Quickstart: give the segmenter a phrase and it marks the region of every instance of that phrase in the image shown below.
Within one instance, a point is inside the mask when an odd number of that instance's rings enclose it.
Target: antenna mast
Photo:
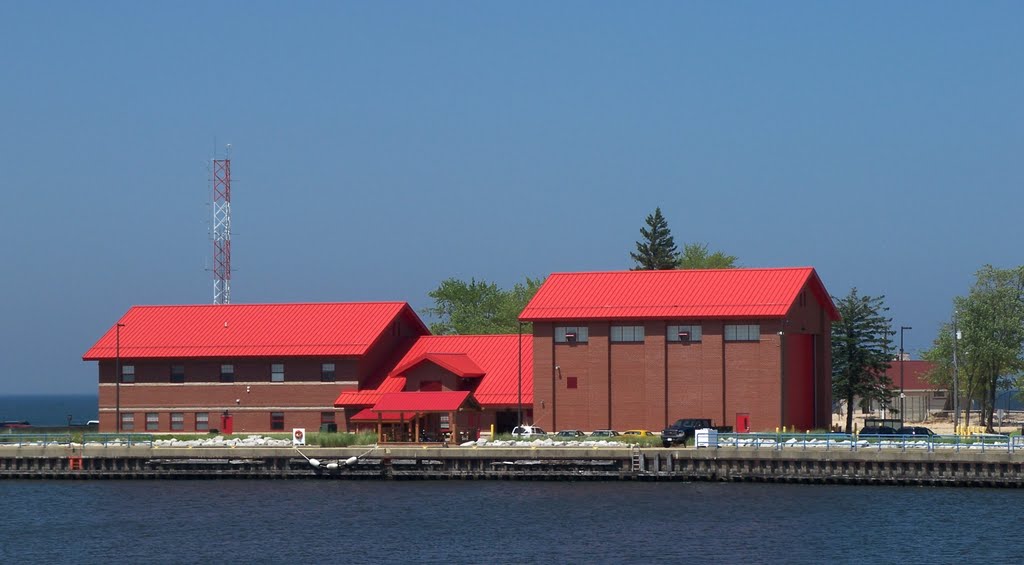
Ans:
[[[214,159],[212,171],[213,191],[213,267],[214,289],[214,304],[230,304],[231,254],[231,212],[230,208],[231,194],[231,168],[230,153],[223,159]]]

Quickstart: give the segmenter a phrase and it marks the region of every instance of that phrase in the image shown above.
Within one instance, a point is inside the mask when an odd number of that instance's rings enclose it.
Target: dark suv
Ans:
[[[919,426],[904,426],[897,430],[896,434],[899,435],[930,436],[938,435],[928,428]]]
[[[710,419],[698,418],[691,418],[687,419],[680,419],[662,431],[661,437],[663,446],[667,448],[676,445],[681,445],[685,447],[687,439],[695,436],[696,429],[711,428],[712,424]]]
[[[895,428],[888,426],[867,426],[858,432],[858,436],[862,437],[865,436],[873,436],[894,435],[898,434]]]

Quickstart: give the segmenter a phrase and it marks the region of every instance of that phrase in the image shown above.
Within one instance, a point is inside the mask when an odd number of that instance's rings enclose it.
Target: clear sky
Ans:
[[[928,348],[955,295],[967,293],[975,271],[983,264],[1019,266],[1024,174],[1024,2],[684,2],[604,3],[587,1],[490,3],[0,2],[0,231],[1,393],[95,392],[95,364],[80,361],[85,350],[133,304],[211,303],[208,163],[215,149],[233,144],[233,302],[406,300],[418,309],[428,305],[427,293],[446,277],[481,278],[504,285],[556,271],[625,269],[645,216],[660,205],[678,242],[697,241],[738,256],[743,267],[815,266],[833,296],[854,288],[886,296],[896,326],[907,325],[906,350]]]

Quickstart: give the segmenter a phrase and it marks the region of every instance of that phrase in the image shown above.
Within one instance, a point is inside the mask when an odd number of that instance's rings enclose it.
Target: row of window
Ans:
[[[169,373],[168,380],[172,383],[184,383],[186,378],[185,365],[181,364],[174,364],[169,366]],[[336,378],[336,369],[334,363],[322,363],[321,368],[321,382],[334,382]],[[285,382],[285,363],[272,363],[271,368],[271,382]],[[220,369],[220,382],[235,382],[234,364],[221,364]],[[135,382],[135,365],[127,364],[121,366],[121,382],[128,383]]]
[[[210,428],[210,412],[194,412],[193,426],[190,430],[186,430],[186,418],[184,412],[171,412],[169,415],[170,431],[186,431],[207,432]],[[144,417],[145,431],[160,431],[160,412],[145,412]],[[269,412],[269,429],[283,431],[285,427],[285,418],[283,412]],[[135,431],[136,413],[121,412],[121,431]],[[335,412],[321,412],[320,424],[335,424]]]
[[[645,336],[644,325],[613,325],[610,329],[610,341],[614,343],[643,343]],[[668,325],[666,329],[666,339],[670,342],[702,342],[702,327],[698,325]],[[728,324],[724,328],[724,341],[760,341],[760,324],[746,324],[742,325]],[[556,343],[587,343],[589,338],[588,326],[556,326],[554,330],[554,339]]]

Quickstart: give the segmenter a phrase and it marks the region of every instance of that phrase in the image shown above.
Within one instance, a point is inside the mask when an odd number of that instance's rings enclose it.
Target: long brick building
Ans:
[[[83,355],[84,361],[98,361],[100,430],[107,432],[205,432],[230,425],[234,432],[279,432],[296,428],[319,429],[323,424],[341,431],[370,426],[379,419],[372,409],[383,393],[407,391],[469,391],[474,409],[456,413],[454,424],[467,431],[489,428],[492,423],[511,430],[522,407],[527,415],[532,407],[531,341],[520,346],[519,335],[435,337],[405,302],[359,303],[147,306],[134,306]],[[414,414],[384,412],[389,424],[411,420]],[[422,423],[441,432],[442,416],[434,414]],[[411,408],[422,406],[400,396]]]
[[[828,426],[831,421],[831,372],[830,343],[831,323],[840,317],[830,297],[813,268],[644,271],[551,274],[519,318],[533,323],[534,423],[552,429],[646,428],[658,430],[680,417],[710,418],[718,425],[734,425],[740,431],[769,430],[781,425],[805,429]]]

